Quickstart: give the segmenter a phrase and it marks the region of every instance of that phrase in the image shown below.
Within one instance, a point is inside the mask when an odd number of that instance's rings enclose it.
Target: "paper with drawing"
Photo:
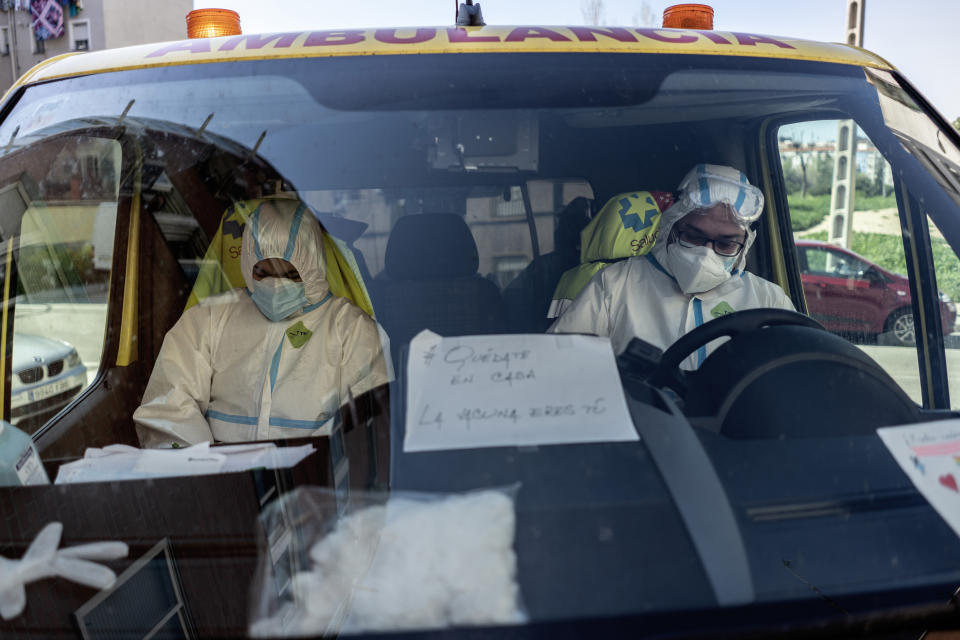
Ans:
[[[935,422],[904,426],[880,428],[878,434],[906,474],[921,493],[953,530],[960,537],[960,420],[945,420]]]
[[[445,338],[424,330],[411,341],[409,357],[405,452],[484,447],[639,440],[629,415],[609,339],[574,335],[506,335]]]

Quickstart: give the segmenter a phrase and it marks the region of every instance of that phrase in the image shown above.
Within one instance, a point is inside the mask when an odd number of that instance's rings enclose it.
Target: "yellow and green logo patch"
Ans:
[[[713,307],[710,311],[711,316],[714,318],[718,318],[722,316],[734,313],[735,310],[731,307],[729,303],[725,301],[721,301],[720,303]]]
[[[300,348],[309,340],[313,332],[306,328],[306,327],[301,320],[287,329],[285,333],[292,346],[295,348]]]

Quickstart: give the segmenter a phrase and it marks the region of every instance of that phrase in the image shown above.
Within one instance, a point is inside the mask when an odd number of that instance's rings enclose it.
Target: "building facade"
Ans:
[[[41,61],[62,54],[182,39],[186,37],[185,15],[193,8],[193,0],[164,0],[160,2],[149,2],[145,0],[0,0],[0,92],[5,92],[17,78]]]

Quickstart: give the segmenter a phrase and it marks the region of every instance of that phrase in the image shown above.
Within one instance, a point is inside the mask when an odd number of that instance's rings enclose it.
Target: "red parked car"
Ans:
[[[803,287],[809,314],[818,320],[829,330],[839,333],[876,336],[882,334],[890,335],[897,344],[914,345],[915,339],[909,282],[906,277],[886,270],[851,251],[824,242],[800,240],[796,243]],[[956,306],[946,294],[940,292],[940,306],[944,335],[952,333],[956,316]]]

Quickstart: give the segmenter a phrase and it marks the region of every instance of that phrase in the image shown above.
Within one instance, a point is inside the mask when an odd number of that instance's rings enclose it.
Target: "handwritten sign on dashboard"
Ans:
[[[904,426],[877,428],[878,434],[899,465],[921,493],[958,536],[960,536],[960,420],[952,419]]]
[[[593,442],[634,441],[639,439],[629,415],[609,339],[574,335],[506,335],[453,337],[445,338],[424,330],[410,344],[405,446],[406,452],[487,447],[540,445]]]

